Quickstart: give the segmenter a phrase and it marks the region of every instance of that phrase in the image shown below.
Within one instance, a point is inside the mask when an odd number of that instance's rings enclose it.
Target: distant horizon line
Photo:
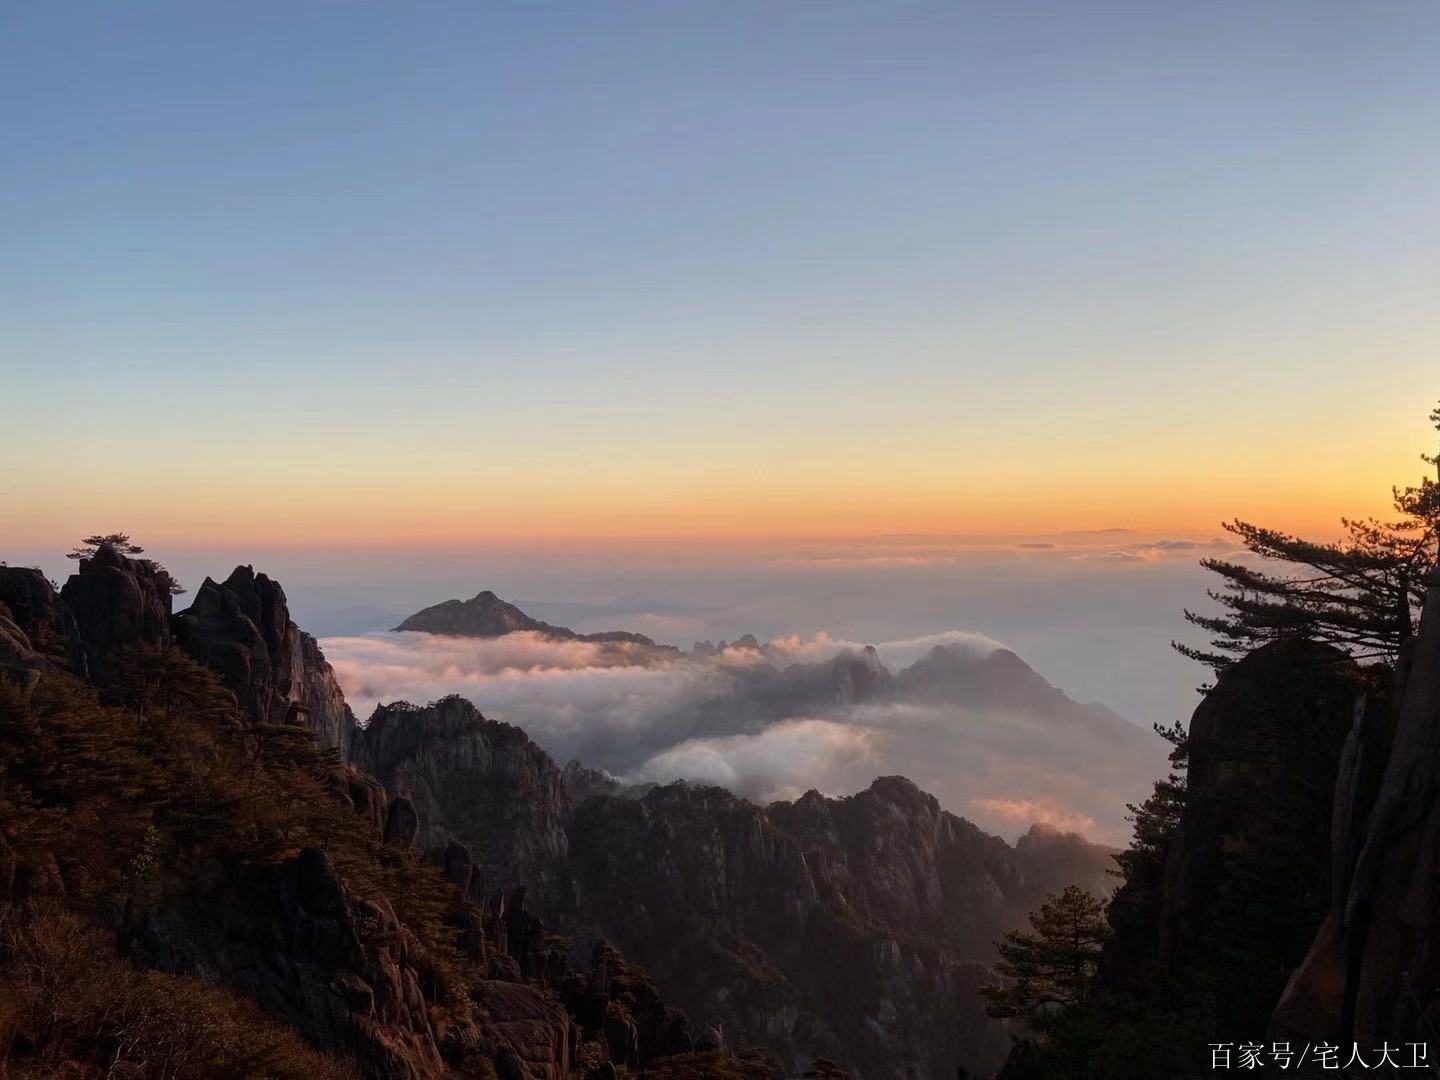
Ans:
[[[661,536],[650,534],[617,534],[613,535],[497,534],[488,536],[402,539],[380,538],[281,538],[172,541],[136,533],[131,535],[149,550],[179,552],[255,550],[273,551],[463,550],[469,548],[529,546],[560,548],[630,546],[695,546],[758,547],[809,544],[897,545],[936,544],[959,546],[1022,546],[1028,542],[1168,538],[1201,541],[1224,539],[1223,525],[1217,521],[1212,527],[1127,525],[1090,528],[1014,529],[988,531],[918,530],[887,532],[704,533]],[[72,549],[81,538],[64,539],[0,540],[0,557],[6,548],[30,552],[45,548],[60,552]],[[1337,517],[1335,535],[1341,533]],[[1301,525],[1297,531],[1311,531]]]

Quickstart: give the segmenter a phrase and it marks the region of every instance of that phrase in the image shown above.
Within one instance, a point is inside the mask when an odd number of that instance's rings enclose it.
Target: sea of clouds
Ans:
[[[842,705],[818,700],[777,714],[774,700],[761,693],[765,666],[823,662],[864,645],[825,633],[785,636],[768,643],[765,654],[731,648],[713,657],[682,656],[656,663],[641,650],[579,641],[555,641],[529,632],[482,639],[391,632],[323,639],[322,644],[355,710],[362,719],[381,701],[428,702],[453,693],[470,699],[489,717],[518,725],[561,763],[573,758],[632,782],[686,781],[720,785],[759,802],[794,798],[811,788],[840,796],[863,789],[878,775],[905,774],[951,809],[994,831],[1011,837],[1040,821],[1116,843],[1125,839],[1124,803],[1142,798],[1163,767],[1163,742],[1137,729],[1135,739],[1104,740],[1078,728],[1058,731],[1053,719],[1014,710],[969,709],[942,703],[887,701]],[[894,672],[940,645],[985,655],[1000,645],[983,634],[952,630],[874,643],[881,660]]]

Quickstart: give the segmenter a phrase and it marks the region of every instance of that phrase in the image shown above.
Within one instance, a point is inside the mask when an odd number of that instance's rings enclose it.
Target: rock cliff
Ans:
[[[1200,704],[1172,759],[1176,774],[1157,783],[1153,797],[1132,810],[1136,840],[1116,858],[1124,878],[1106,910],[1111,932],[1084,998],[1047,1021],[1043,1038],[1019,1041],[999,1075],[1002,1080],[1075,1080],[1122,1075],[1141,1080],[1189,1080],[1212,1075],[1211,1047],[1264,1046],[1259,1066],[1287,1070],[1299,1061],[1301,1048],[1323,1042],[1320,1028],[1276,1024],[1269,1042],[1265,1031],[1290,974],[1302,961],[1333,900],[1332,868],[1346,864],[1345,846],[1332,843],[1332,820],[1347,820],[1334,795],[1337,788],[1373,794],[1372,767],[1359,760],[1384,757],[1385,673],[1361,667],[1336,648],[1296,638],[1266,644],[1223,670]],[[1292,1047],[1288,1066],[1268,1053],[1273,1042]]]
[[[91,557],[79,559],[77,572],[70,576],[58,594],[67,614],[68,631],[74,634],[84,670],[90,678],[103,682],[108,675],[111,661],[118,651],[137,645],[162,651],[171,645],[171,578],[151,562],[129,558],[104,544]]]
[[[242,708],[256,720],[277,723],[295,720],[314,730],[322,743],[346,755],[357,725],[332,670],[315,640],[292,622],[281,585],[248,566],[238,566],[222,584],[206,578],[188,609],[172,615],[171,578],[153,563],[125,556],[103,544],[92,557],[83,559],[58,594],[38,570],[0,566],[0,598],[36,652],[70,669],[74,674],[103,686],[108,681],[116,657],[135,648],[163,654],[173,644],[219,674]]]
[[[206,577],[189,608],[173,618],[175,642],[188,654],[220,673],[225,683],[251,715],[276,723],[295,717],[312,729],[323,743],[347,755],[357,725],[332,670],[314,639],[292,622],[282,586],[248,566],[238,566],[222,584]]]
[[[485,719],[468,700],[451,696],[422,709],[402,703],[377,708],[355,746],[352,760],[383,783],[388,792],[408,798],[419,820],[414,842],[422,852],[442,853],[451,842],[463,843],[472,854],[486,881],[485,892],[527,887],[531,900],[547,912],[568,909],[571,899],[566,869],[569,847],[565,824],[572,806],[563,773],[519,728]]]
[[[927,1077],[998,1064],[1008,1040],[1003,1028],[984,1017],[977,990],[986,980],[994,941],[1051,891],[1076,881],[1099,892],[1107,890],[1108,851],[1072,837],[1037,829],[1015,848],[950,814],[906,779],[889,776],[849,799],[830,799],[813,792],[794,802],[759,807],[721,789],[682,784],[626,792],[572,767],[562,771],[518,729],[487,720],[464,699],[450,698],[426,707],[382,707],[357,743],[355,760],[383,780],[392,796],[415,800],[420,847],[436,853],[455,843],[472,852],[489,894],[504,895],[523,885],[582,956],[598,941],[610,941],[649,971],[662,991],[701,1023],[723,1029],[734,1045],[764,1044],[797,1067],[819,1055],[843,1062],[867,1076]],[[862,686],[876,668],[862,656],[840,660],[846,685]]]
[[[1237,889],[1254,886],[1259,874],[1285,881],[1293,901],[1284,926],[1248,927],[1247,936],[1263,932],[1282,963],[1294,964],[1302,954],[1327,899],[1331,794],[1363,682],[1360,671],[1343,653],[1329,646],[1296,640],[1268,644],[1225,671],[1194,713],[1189,729],[1187,793],[1179,827],[1165,867],[1165,904],[1159,927],[1160,962],[1172,969],[1183,968],[1216,946],[1216,937],[1241,932],[1228,923],[1218,935],[1214,924],[1235,915]],[[1262,991],[1273,998],[1279,986]]]
[[[1271,1030],[1278,1037],[1377,1047],[1386,1042],[1428,1044],[1433,1062],[1435,1025],[1440,1016],[1440,850],[1436,839],[1440,834],[1440,573],[1429,584],[1418,635],[1407,644],[1394,675],[1392,692],[1357,708],[1334,789],[1333,810],[1330,820],[1329,904],[1325,919],[1275,1010]]]

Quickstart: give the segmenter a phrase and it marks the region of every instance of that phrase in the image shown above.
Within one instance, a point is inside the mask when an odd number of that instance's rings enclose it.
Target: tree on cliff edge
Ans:
[[[1440,537],[1440,484],[1426,476],[1418,486],[1392,489],[1395,520],[1342,519],[1344,534],[1338,542],[1319,542],[1238,520],[1223,524],[1253,555],[1296,568],[1273,574],[1253,565],[1213,557],[1200,563],[1224,579],[1219,589],[1207,592],[1225,610],[1214,617],[1185,610],[1186,620],[1212,634],[1208,649],[1171,642],[1177,651],[1218,671],[1257,647],[1281,638],[1302,637],[1337,645],[1358,660],[1394,660],[1404,642],[1414,635],[1429,573],[1435,567]],[[1421,455],[1440,472],[1440,456]],[[1439,406],[1429,416],[1440,432]]]
[[[91,559],[102,547],[109,547],[122,556],[133,557],[143,554],[145,549],[138,544],[132,542],[129,534],[117,533],[107,534],[95,534],[83,540],[65,557],[76,560]],[[139,561],[157,573],[163,580],[171,595],[183,595],[187,590],[170,574],[167,569],[153,559],[139,559]]]

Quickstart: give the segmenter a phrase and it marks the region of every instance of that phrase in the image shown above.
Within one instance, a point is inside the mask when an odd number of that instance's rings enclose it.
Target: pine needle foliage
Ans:
[[[1394,661],[1405,642],[1416,633],[1425,590],[1440,548],[1440,483],[1425,476],[1418,485],[1392,488],[1393,519],[1341,519],[1342,535],[1337,541],[1316,541],[1237,519],[1222,525],[1248,552],[1247,560],[1205,558],[1200,564],[1221,577],[1221,585],[1207,593],[1222,609],[1217,615],[1185,610],[1185,620],[1210,634],[1208,645],[1199,647],[1172,641],[1175,650],[1219,672],[1259,646],[1280,639],[1301,637],[1336,645],[1358,660]],[[1422,460],[1440,470],[1440,455],[1421,455]],[[1439,406],[1429,414],[1431,422],[1440,431]]]

